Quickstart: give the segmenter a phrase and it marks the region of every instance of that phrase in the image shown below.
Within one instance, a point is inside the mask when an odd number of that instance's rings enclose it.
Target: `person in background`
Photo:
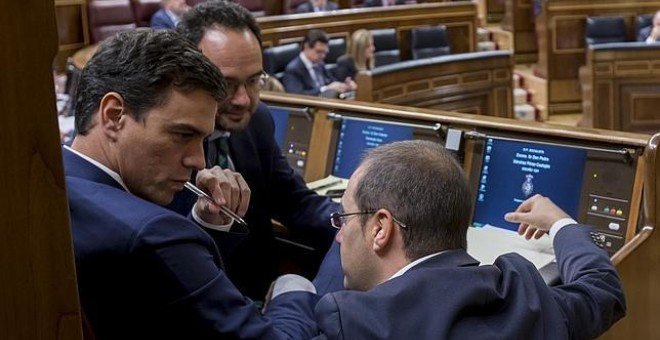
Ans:
[[[638,33],[637,41],[644,41],[648,43],[654,43],[660,41],[660,11],[658,11],[653,15],[652,25],[642,28]]]
[[[317,29],[311,29],[306,35],[302,44],[302,50],[299,55],[290,62],[285,69],[283,79],[283,84],[288,94],[291,93],[309,95],[321,95],[335,97],[342,93],[355,90],[358,87],[352,79],[345,79],[338,81],[325,69],[324,60],[329,50],[329,37],[324,31]]]
[[[623,289],[617,273],[606,252],[593,242],[589,226],[579,225],[547,198],[537,195],[523,202],[514,212],[505,215],[507,221],[520,223],[519,233],[528,238],[539,237],[548,231],[552,240],[562,283],[554,288],[547,285],[534,265],[516,253],[503,254],[491,265],[481,265],[467,253],[467,229],[470,221],[472,194],[463,169],[449,152],[437,143],[417,140],[392,143],[369,150],[361,164],[351,177],[341,203],[343,209],[332,215],[333,226],[339,229],[337,236],[346,289],[324,295],[315,308],[315,314],[325,339],[595,339],[624,315],[626,308]]]
[[[185,0],[161,0],[161,9],[154,13],[151,18],[150,27],[154,29],[174,29],[180,20],[181,15],[190,9]]]
[[[65,177],[81,305],[97,339],[218,339],[231,338],[270,339],[309,338],[317,333],[311,309],[318,300],[311,282],[299,276],[289,275],[276,279],[266,312],[262,314],[251,300],[243,296],[226,276],[218,249],[212,238],[199,227],[203,224],[217,225],[226,223],[226,217],[219,213],[220,206],[230,207],[242,216],[247,206],[236,208],[230,192],[219,186],[218,175],[206,176],[213,170],[204,170],[203,140],[213,131],[218,102],[224,99],[226,89],[224,80],[218,69],[193,45],[174,31],[141,29],[118,34],[104,42],[82,71],[79,87],[75,123],[77,133],[71,147],[63,146]],[[198,171],[197,185],[212,196],[212,201],[199,200],[187,218],[164,207],[190,178],[192,171]],[[223,182],[242,181],[241,175],[227,172]]]
[[[338,9],[337,3],[331,1],[323,0],[309,0],[309,1],[302,3],[296,7],[296,13],[303,13],[318,12],[333,11]]]
[[[255,299],[262,299],[269,287],[270,283],[278,274],[278,262],[285,256],[277,252],[277,243],[271,220],[276,220],[300,237],[301,241],[318,249],[319,262],[336,233],[329,223],[330,212],[337,210],[337,205],[327,197],[319,195],[308,189],[303,179],[288,164],[274,138],[274,122],[269,110],[259,99],[259,93],[267,81],[263,68],[260,30],[253,15],[242,6],[228,1],[208,1],[194,7],[183,16],[176,30],[194,44],[219,68],[227,81],[227,98],[218,106],[214,131],[206,142],[206,153],[207,169],[217,165],[240,173],[249,187],[250,199],[245,219],[251,228],[247,237],[232,253],[224,257],[227,274],[243,293]],[[184,214],[188,213],[196,198],[185,192],[177,195],[175,204],[170,207]],[[239,226],[235,224],[228,230],[206,230],[219,242]],[[313,261],[310,254],[304,261]],[[319,266],[315,262],[309,266]]]
[[[374,65],[374,53],[375,49],[372,35],[370,31],[365,29],[360,29],[353,32],[353,33],[349,42],[347,52],[346,54],[338,58],[337,63],[336,74],[338,79],[355,79],[356,74],[360,71],[373,69]]]

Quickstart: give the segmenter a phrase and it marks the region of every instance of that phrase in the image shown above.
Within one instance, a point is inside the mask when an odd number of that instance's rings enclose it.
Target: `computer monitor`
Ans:
[[[633,191],[637,158],[626,150],[611,148],[602,145],[572,144],[558,140],[535,140],[508,136],[488,135],[479,142],[473,155],[470,179],[474,192],[474,207],[471,225],[476,228],[488,226],[517,231],[518,225],[503,220],[505,213],[513,211],[526,199],[538,193],[549,198],[563,210],[577,221],[595,226],[607,250],[612,254],[624,244],[630,217],[639,213],[639,206],[633,204]]]
[[[275,126],[274,137],[289,165],[302,176],[304,175],[308,156],[313,120],[305,108],[299,108],[275,106],[268,106],[274,120]]]
[[[586,159],[586,150],[570,147],[539,144],[535,143],[491,138],[487,138],[478,184],[476,201],[473,218],[473,225],[479,227],[487,224],[498,227],[517,231],[518,225],[504,221],[504,213],[514,211],[523,201],[539,192],[550,199],[571,216],[577,216],[581,197],[583,176]]]
[[[330,160],[332,165],[331,173],[335,176],[343,178],[349,178],[358,166],[365,151],[371,148],[401,140],[424,139],[440,142],[437,132],[439,125],[421,125],[409,123],[376,119],[369,119],[358,117],[342,116],[338,125],[338,130],[335,137],[334,149],[329,154],[334,157]]]

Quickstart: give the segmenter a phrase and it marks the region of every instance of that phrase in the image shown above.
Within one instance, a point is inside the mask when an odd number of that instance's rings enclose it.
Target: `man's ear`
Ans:
[[[395,230],[396,226],[389,211],[385,209],[379,209],[374,215],[374,223],[371,229],[373,240],[373,250],[377,253],[386,251],[393,243],[396,234]]]
[[[117,133],[123,128],[127,115],[125,104],[121,95],[115,92],[110,92],[105,94],[100,103],[99,110],[100,121],[105,135],[113,141],[117,141]]]

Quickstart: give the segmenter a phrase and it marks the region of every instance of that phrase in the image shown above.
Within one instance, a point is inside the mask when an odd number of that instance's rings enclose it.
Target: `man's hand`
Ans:
[[[225,206],[242,217],[246,214],[248,208],[251,192],[247,184],[241,175],[228,169],[223,169],[217,166],[210,169],[205,169],[198,172],[196,179],[196,183],[198,187],[209,194],[214,200],[214,204],[205,199],[200,198],[195,206],[196,212],[198,216],[208,223],[219,225],[225,225],[231,222],[231,218],[220,212],[220,206]]]
[[[336,81],[333,81],[333,82],[327,85],[327,88],[338,92],[340,93],[345,92],[349,90],[349,86],[345,83]]]
[[[545,234],[556,221],[565,218],[571,217],[558,207],[548,198],[538,194],[522,202],[515,212],[506,213],[504,217],[507,222],[520,223],[518,233],[525,236],[528,240],[532,238],[539,239]]]

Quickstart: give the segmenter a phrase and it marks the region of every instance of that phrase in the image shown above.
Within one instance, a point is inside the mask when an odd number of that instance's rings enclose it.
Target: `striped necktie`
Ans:
[[[229,149],[228,138],[224,137],[219,138],[215,139],[216,150],[217,152],[216,165],[217,165],[224,169],[228,168],[229,162]]]

